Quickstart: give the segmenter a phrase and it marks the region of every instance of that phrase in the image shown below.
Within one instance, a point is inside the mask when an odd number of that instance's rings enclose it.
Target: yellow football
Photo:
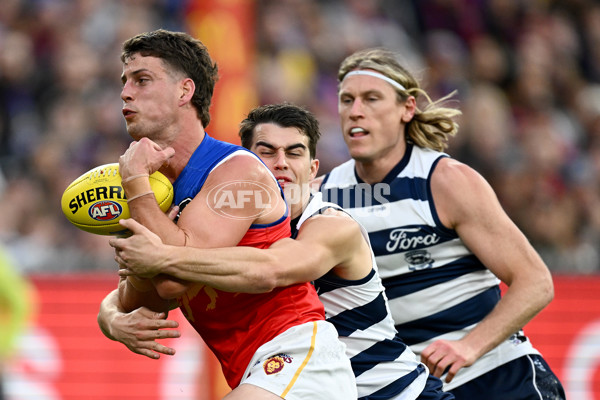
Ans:
[[[65,189],[61,201],[62,210],[68,220],[77,227],[87,232],[102,235],[120,235],[126,232],[119,224],[119,220],[129,218],[130,214],[124,190],[122,186],[118,163],[112,163],[96,167],[85,173],[76,179]],[[166,212],[172,204],[174,194],[172,184],[163,174],[158,171],[150,175],[149,180],[157,202],[161,209]]]

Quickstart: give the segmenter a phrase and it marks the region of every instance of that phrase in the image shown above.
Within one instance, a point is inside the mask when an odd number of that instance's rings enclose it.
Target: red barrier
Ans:
[[[177,354],[171,357],[163,356],[157,361],[132,353],[123,345],[109,340],[102,335],[96,322],[99,303],[108,292],[116,287],[115,276],[60,275],[55,277],[37,276],[31,278],[35,285],[39,302],[37,315],[31,328],[22,338],[18,355],[8,370],[6,376],[6,390],[11,400],[88,400],[133,399],[156,400],[170,399],[187,400],[209,400],[216,399],[214,383],[220,375],[220,368],[197,334],[189,325],[178,310],[172,311],[170,317],[179,321],[183,337],[177,340],[164,340],[165,344],[176,348]]]
[[[33,276],[32,280],[37,290],[38,312],[33,325],[21,339],[19,353],[8,369],[5,379],[10,400],[134,400],[207,400],[220,399],[228,390],[223,381],[219,366],[204,344],[176,309],[170,316],[179,321],[183,336],[179,339],[165,340],[164,343],[178,349],[174,357],[162,356],[160,360],[153,360],[132,353],[121,344],[110,341],[102,335],[97,326],[96,317],[100,300],[117,285],[115,276],[73,274],[54,276]],[[555,280],[555,300],[525,327],[525,332],[562,380],[570,400],[600,400],[600,277],[577,277],[557,276]]]
[[[585,277],[565,276],[554,276],[555,297],[548,307],[537,316],[525,328],[525,332],[530,338],[535,346],[543,355],[563,383],[569,400],[600,400],[600,277],[596,276]]]

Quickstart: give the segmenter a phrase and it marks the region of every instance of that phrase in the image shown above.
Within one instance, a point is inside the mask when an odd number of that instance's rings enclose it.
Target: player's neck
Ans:
[[[290,209],[290,213],[291,219],[294,219],[300,216],[304,211],[306,207],[307,207],[310,200],[310,192],[306,191],[307,192],[302,194],[302,199],[300,202],[296,202],[291,204],[289,204]]]
[[[383,181],[390,172],[402,159],[406,151],[406,144],[405,140],[401,139],[392,147],[384,150],[368,158],[361,159],[359,158],[355,158],[356,172],[359,177],[365,182],[369,184],[375,184]]]
[[[383,181],[393,168],[399,163],[402,158],[403,154],[399,156],[389,157],[383,157],[370,161],[362,161],[356,160],[355,162],[357,175],[365,182],[369,184],[375,184]]]
[[[173,142],[165,145],[170,146],[175,150],[175,154],[159,170],[164,174],[172,181],[176,179],[186,166],[194,152],[202,142],[206,135],[203,128],[199,129],[189,130],[181,132]]]

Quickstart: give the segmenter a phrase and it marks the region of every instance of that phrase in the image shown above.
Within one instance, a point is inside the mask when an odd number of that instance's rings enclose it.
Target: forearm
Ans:
[[[173,222],[159,207],[155,200],[149,180],[148,176],[140,176],[122,184],[128,199],[128,205],[131,217],[159,236],[164,243],[183,246],[186,242],[185,234]]]
[[[162,242],[173,245],[184,246],[187,240],[184,232],[178,228],[168,216],[162,212],[158,206],[153,195],[143,195],[152,191],[147,177],[142,175],[128,182],[123,184],[128,199],[133,199],[128,202],[131,217],[146,227],[160,237]],[[154,285],[159,296],[165,299],[170,300],[180,296],[188,290],[190,284],[176,279],[172,279],[167,275],[161,275],[156,277],[151,281]],[[135,298],[135,294],[128,293],[128,296]]]
[[[119,288],[118,297],[123,311],[128,312],[132,311],[140,307],[145,307],[157,312],[166,312],[173,308],[171,300],[164,299],[160,296],[153,284],[150,280],[136,277],[122,278],[119,284]]]
[[[522,328],[550,302],[553,296],[552,283],[551,279],[539,279],[537,283],[513,282],[494,309],[463,339],[477,354],[477,359],[504,341]]]
[[[201,283],[223,291],[249,293],[263,293],[268,292],[279,286],[289,285],[296,282],[282,281],[278,272],[281,265],[273,251],[248,247],[237,247],[214,249],[202,249],[186,247],[167,246],[168,254],[161,266],[161,272],[185,281]]]

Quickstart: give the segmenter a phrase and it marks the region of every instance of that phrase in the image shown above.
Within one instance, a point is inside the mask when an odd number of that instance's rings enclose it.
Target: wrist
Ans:
[[[123,188],[125,192],[126,198],[130,201],[135,198],[140,197],[147,194],[153,193],[150,183],[148,174],[139,174],[122,179],[121,183]]]

